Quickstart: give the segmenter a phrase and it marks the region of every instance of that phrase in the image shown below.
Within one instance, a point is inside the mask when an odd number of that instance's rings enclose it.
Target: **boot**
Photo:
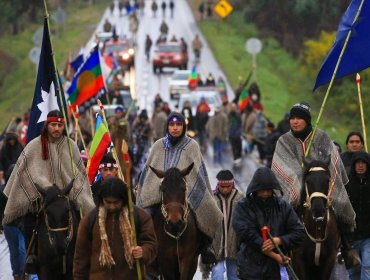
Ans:
[[[200,251],[202,262],[202,263],[207,265],[214,264],[217,262],[216,255],[212,246],[212,239],[204,234],[203,235],[201,239],[201,247]]]
[[[351,232],[341,231],[341,239],[342,241],[341,254],[347,269],[353,268],[361,265],[361,261],[360,257],[355,249],[353,248],[351,240],[351,236],[352,236]]]

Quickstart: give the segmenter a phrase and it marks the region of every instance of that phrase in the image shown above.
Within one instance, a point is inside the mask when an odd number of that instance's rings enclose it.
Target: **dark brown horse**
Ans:
[[[185,177],[192,170],[194,163],[182,170],[174,167],[164,172],[150,167],[159,178],[163,178],[160,188],[162,199],[160,208],[154,216],[154,223],[159,245],[157,261],[161,275],[167,280],[188,280],[192,279],[196,271],[198,262],[198,258],[200,251],[200,233],[197,228],[194,215],[190,208],[187,199],[187,191]]]
[[[69,199],[68,195],[73,185],[73,180],[63,191],[56,185],[46,188],[42,188],[36,185],[37,189],[43,197],[40,210],[37,218],[36,235],[37,252],[40,268],[39,279],[49,279],[64,280],[73,279],[72,273],[73,271],[73,257],[79,218],[72,203]]]
[[[336,261],[337,254],[340,244],[340,235],[334,213],[330,196],[331,177],[329,169],[330,157],[324,161],[320,161],[304,162],[305,167],[304,186],[301,195],[301,202],[297,211],[298,215],[300,216],[306,232],[305,240],[300,247],[293,251],[292,259],[293,267],[299,279],[303,280],[307,279],[324,280],[330,279],[331,273]]]

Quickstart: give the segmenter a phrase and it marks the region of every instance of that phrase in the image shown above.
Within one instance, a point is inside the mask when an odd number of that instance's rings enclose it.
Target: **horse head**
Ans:
[[[64,189],[60,189],[56,184],[46,188],[41,187],[35,183],[36,188],[42,197],[41,209],[39,215],[39,219],[44,219],[39,223],[45,225],[46,234],[49,240],[50,246],[56,248],[61,255],[64,255],[71,240],[73,235],[73,217],[71,204],[69,200],[68,195],[73,186],[74,179]]]
[[[164,172],[156,169],[150,166],[151,170],[160,178],[162,179],[160,189],[162,195],[161,210],[163,215],[166,222],[169,227],[169,231],[175,234],[181,233],[181,231],[185,230],[187,221],[187,217],[190,211],[187,199],[187,190],[185,178],[190,172],[195,164],[191,163],[189,166],[181,170],[175,167],[170,168]]]
[[[304,163],[305,172],[304,181],[304,187],[302,191],[302,199],[305,199],[304,206],[311,210],[313,221],[320,222],[324,221],[328,208],[330,205],[329,191],[331,175],[329,169],[330,161],[331,159],[329,154],[324,160],[315,160],[311,161],[304,159],[303,163]]]

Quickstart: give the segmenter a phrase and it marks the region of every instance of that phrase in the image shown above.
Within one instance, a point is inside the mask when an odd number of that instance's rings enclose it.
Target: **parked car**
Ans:
[[[211,110],[209,114],[210,116],[214,115],[215,108],[217,107],[221,107],[222,105],[220,94],[217,90],[195,90],[197,91],[192,91],[188,93],[184,93],[180,95],[179,100],[179,110],[182,111],[184,104],[186,101],[190,101],[192,109],[192,113],[195,117],[197,107],[200,103],[201,98],[203,97],[207,100],[206,101],[210,107]]]
[[[188,53],[184,49],[181,43],[175,42],[165,42],[167,43],[162,43],[158,45],[154,52],[152,63],[153,63],[153,72],[156,73],[157,71],[162,72],[162,68],[167,67],[177,68],[186,70],[188,67]]]
[[[112,39],[105,42],[104,45],[102,53],[104,57],[108,55],[113,54],[116,58],[118,63],[121,67],[129,69],[132,66],[134,66],[135,56],[135,52],[133,47],[129,40],[116,38],[117,39]]]
[[[189,92],[190,90],[188,85],[189,83],[189,76],[191,75],[191,71],[189,70],[176,70],[171,77],[169,81],[169,86],[170,98],[173,99],[178,99],[180,94]]]

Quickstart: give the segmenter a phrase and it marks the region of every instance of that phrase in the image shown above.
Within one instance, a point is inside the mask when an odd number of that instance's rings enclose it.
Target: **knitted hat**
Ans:
[[[309,104],[305,102],[302,102],[294,104],[290,111],[290,118],[297,117],[303,119],[307,124],[311,124],[311,108]]]

